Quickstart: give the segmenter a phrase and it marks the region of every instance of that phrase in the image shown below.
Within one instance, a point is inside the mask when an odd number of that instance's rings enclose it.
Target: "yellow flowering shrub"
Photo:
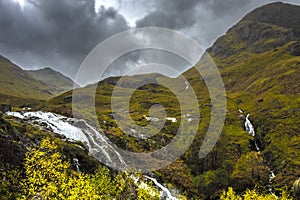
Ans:
[[[93,188],[90,182],[90,177],[87,175],[73,172],[73,173],[69,170],[70,164],[62,159],[62,155],[57,151],[57,146],[47,138],[41,141],[40,147],[33,149],[26,154],[25,162],[25,166],[26,178],[22,183],[24,189],[22,199],[28,199],[40,197],[44,199],[80,199],[84,197],[88,199],[100,199],[96,192],[95,188]]]
[[[282,197],[278,197],[273,194],[259,194],[255,189],[251,190],[248,189],[245,194],[241,196],[236,194],[236,193],[231,186],[230,188],[229,186],[228,191],[223,191],[223,192],[220,197],[221,200],[260,200],[291,200],[291,199],[287,193],[286,191],[282,191],[281,196]]]

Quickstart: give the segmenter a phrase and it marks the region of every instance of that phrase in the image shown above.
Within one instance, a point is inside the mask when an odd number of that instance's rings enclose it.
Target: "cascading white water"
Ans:
[[[245,120],[244,127],[245,125],[245,131],[250,134],[250,135],[254,137],[255,136],[255,132],[254,127],[249,119],[250,114],[247,114]],[[256,141],[254,141],[255,143],[255,147],[258,152],[260,152],[260,148]],[[241,113],[244,111],[240,110],[238,111]]]
[[[245,126],[246,132],[248,132],[251,136],[255,136],[255,131],[253,126],[249,119],[249,115],[251,114],[247,114],[245,121]]]
[[[49,129],[55,133],[63,135],[67,138],[72,140],[79,141],[83,142],[88,147],[90,154],[101,162],[109,165],[119,169],[126,169],[127,165],[122,157],[119,152],[115,150],[112,144],[110,144],[109,139],[101,132],[97,130],[89,124],[84,120],[77,119],[71,118],[49,112],[36,111],[38,112],[7,112],[6,115],[11,116],[25,120],[33,125],[37,125],[41,128]],[[167,200],[178,200],[171,193],[168,189],[161,184],[154,178],[148,176],[144,176],[144,177],[153,181],[156,186],[162,190],[161,195],[162,199],[165,195]],[[74,161],[76,166],[77,171],[79,171],[79,164],[77,159],[75,157]],[[135,180],[137,179],[132,175],[131,177]]]
[[[164,197],[165,195],[166,200],[178,200],[177,198],[172,195],[168,188],[167,188],[161,184],[154,178],[144,175],[144,177],[152,181],[153,181],[154,184],[162,190],[161,198],[162,197]]]
[[[97,159],[101,162],[110,166],[113,166],[118,169],[125,169],[127,165],[120,154],[114,149],[113,145],[108,142],[108,138],[102,133],[98,131],[90,125],[84,120],[81,120],[73,118],[69,118],[49,112],[36,111],[38,112],[22,112],[24,113],[16,112],[7,112],[6,115],[13,116],[25,120],[34,125],[38,125],[41,127],[49,129],[56,133],[63,135],[67,138],[72,140],[79,141],[83,142],[88,148],[93,157]]]
[[[168,188],[159,183],[155,178],[149,176],[143,175],[143,177],[152,181],[157,187],[161,189],[160,195],[160,199],[167,200],[178,200],[178,198],[174,197],[171,193]],[[135,185],[139,186],[145,189],[149,189],[149,187],[144,181],[137,177],[133,175],[131,175],[130,178],[134,180]]]
[[[80,167],[79,160],[77,158],[73,158],[73,164],[75,167],[77,172],[80,172],[79,165]]]

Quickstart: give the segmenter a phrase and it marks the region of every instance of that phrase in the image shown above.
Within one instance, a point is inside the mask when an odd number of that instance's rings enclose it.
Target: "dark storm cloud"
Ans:
[[[136,22],[138,27],[156,26],[181,30],[186,30],[186,33],[206,44],[210,44],[212,39],[216,39],[216,35],[220,33],[220,29],[223,33],[225,27],[229,29],[228,24],[232,24],[245,14],[245,10],[252,9],[254,0],[245,1],[235,0],[190,0],[184,1],[180,0],[164,1],[156,0],[154,4],[156,8],[155,10]],[[222,20],[223,23],[219,23],[218,20]]]
[[[177,0],[167,1],[154,0],[151,5],[155,7],[153,11],[135,23],[139,27],[156,26],[175,29],[179,30],[193,37],[206,48],[210,46],[217,38],[223,34],[232,26],[236,23],[246,14],[257,7],[271,2],[275,2],[277,0],[183,0]],[[283,2],[287,2],[299,4],[299,0],[287,0]]]
[[[198,3],[199,5],[199,0],[190,0],[184,1],[180,0],[168,1],[161,1],[157,0],[152,2],[156,8],[155,11],[154,11],[150,13],[142,19],[137,21],[136,23],[137,27],[141,27],[154,26],[169,28],[175,29],[179,29],[193,25],[197,20],[198,19],[194,18],[193,12],[195,9],[195,5],[196,7]]]
[[[196,39],[205,49],[212,45],[214,41],[242,18],[245,14],[259,6],[277,0],[150,0],[122,0],[109,2],[116,7],[100,7],[98,12],[95,12],[94,0],[26,0],[26,4],[23,9],[13,0],[0,0],[0,54],[4,55],[22,67],[27,69],[40,68],[49,66],[69,76],[74,78],[78,68],[83,60],[90,51],[102,41],[115,34],[129,29],[127,21],[133,23],[137,18],[136,27],[147,27],[151,26],[167,28],[178,30]],[[150,51],[141,51],[131,53],[117,60],[106,72],[106,76],[122,74],[139,64],[146,64],[154,61],[172,66],[176,70],[181,72],[191,66],[167,54]],[[299,0],[283,0],[289,3],[300,4]]]
[[[234,13],[242,13],[242,15],[247,14],[243,12],[245,12],[245,8],[248,9],[252,7],[251,5],[257,4],[258,5],[269,1],[267,0],[263,1],[251,0],[244,1],[238,0],[185,0],[187,1],[178,0],[166,1],[154,0],[152,3],[156,9],[143,18],[137,21],[137,26],[141,27],[146,26],[162,26],[168,28],[173,28],[180,29],[185,27],[189,27],[199,21],[204,15],[213,19],[214,17],[231,16],[236,14]]]
[[[106,9],[102,6],[97,14],[95,11],[93,0],[84,1],[78,0],[31,0],[29,5],[25,5],[24,10],[15,2],[4,0],[0,0],[0,52],[19,64],[24,67],[34,67],[51,66],[70,75],[74,75],[81,62],[89,51],[93,49],[97,44],[113,34],[128,29],[126,20],[113,8]]]

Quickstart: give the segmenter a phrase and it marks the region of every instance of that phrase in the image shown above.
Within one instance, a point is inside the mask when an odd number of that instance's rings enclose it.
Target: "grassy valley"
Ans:
[[[208,128],[213,108],[206,84],[196,69],[202,62],[182,74],[189,82],[188,90],[193,89],[196,93],[201,117],[195,139],[187,151],[172,164],[164,168],[153,172],[159,181],[166,184],[170,188],[176,188],[189,199],[219,199],[223,192],[229,188],[228,193],[232,192],[230,187],[240,195],[244,195],[247,190],[255,191],[264,195],[269,195],[271,189],[278,196],[292,194],[292,186],[295,180],[300,177],[300,138],[299,134],[300,102],[300,7],[281,3],[272,3],[256,9],[248,14],[215,42],[207,51],[213,58],[222,76],[226,90],[227,105],[225,125],[219,140],[211,152],[202,160],[198,156],[200,148]],[[50,69],[46,69],[35,72],[25,72],[4,58],[0,58],[1,71],[0,78],[1,83],[0,97],[2,101],[16,105],[26,102],[35,102],[40,104],[35,108],[68,116],[72,116],[74,112],[87,118],[89,123],[96,126],[96,119],[107,137],[120,148],[135,152],[148,152],[156,150],[170,143],[177,133],[182,121],[180,103],[175,94],[168,88],[161,85],[172,84],[176,91],[184,93],[187,86],[182,77],[171,78],[158,74],[150,74],[121,77],[111,77],[92,85],[75,89],[77,96],[71,91],[64,91],[73,86],[72,81],[58,75]],[[94,173],[98,163],[85,153],[81,143],[76,144],[63,142],[54,135],[46,131],[41,133],[35,128],[8,116],[1,123],[1,138],[8,138],[10,142],[2,139],[3,148],[9,148],[20,154],[16,163],[10,163],[9,159],[10,155],[2,154],[2,162],[13,165],[22,165],[26,150],[25,143],[31,144],[36,143],[46,136],[50,138],[58,144],[58,151],[65,155],[68,161],[75,156],[83,160],[82,168],[85,173]],[[139,139],[130,135],[130,127],[123,132],[114,121],[111,105],[112,95],[116,88],[125,93],[117,93],[116,99],[120,100],[126,92],[132,92],[129,108],[129,114],[134,122],[143,127],[150,123],[148,119],[150,107],[155,104],[163,105],[168,117],[177,118],[175,122],[167,120],[161,131],[154,136],[144,139]],[[245,118],[248,113],[256,133],[254,137],[245,132]],[[95,100],[96,118],[93,114],[90,103],[90,99]],[[72,102],[75,98],[81,104],[72,111]],[[135,89],[137,83],[151,82]],[[270,182],[271,170],[276,175]],[[185,109],[189,109],[188,105],[182,104]],[[193,97],[186,94],[186,100]],[[54,96],[58,92],[65,92],[60,95]],[[95,98],[91,95],[95,88]],[[120,110],[121,115],[128,111]],[[47,77],[48,72],[55,75]],[[56,91],[52,88],[61,88]]]

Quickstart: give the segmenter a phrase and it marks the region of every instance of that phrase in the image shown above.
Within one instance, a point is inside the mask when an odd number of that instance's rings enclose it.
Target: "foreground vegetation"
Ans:
[[[157,189],[151,186],[151,183],[147,183],[143,182],[143,184],[137,183],[125,173],[113,174],[105,167],[100,165],[93,174],[88,174],[75,171],[71,169],[70,162],[64,160],[64,156],[57,150],[58,148],[56,144],[48,138],[42,140],[40,146],[32,149],[26,153],[24,169],[12,169],[8,171],[2,171],[1,176],[2,178],[0,191],[1,195],[1,199],[34,199],[38,198],[45,199],[126,199],[159,199],[159,193]]]
[[[248,190],[242,195],[237,195],[235,191],[230,187],[229,186],[228,191],[223,191],[220,198],[222,200],[243,200],[241,199],[248,200],[279,200],[277,199],[284,200],[288,200],[293,199],[285,192],[287,191],[282,191],[281,196],[279,197],[274,194],[259,194],[255,189],[253,190]]]
[[[144,180],[141,182],[136,181],[136,178],[142,179],[141,175],[135,175],[135,180],[125,172],[119,173],[113,173],[106,167],[99,165],[93,174],[88,174],[77,171],[71,169],[71,164],[58,150],[57,146],[49,137],[42,140],[39,146],[30,149],[26,154],[24,168],[16,169],[11,168],[1,171],[1,182],[0,189],[1,199],[90,199],[128,199],[151,200],[159,199],[159,193],[157,188],[153,187],[151,183]],[[286,191],[282,191],[280,198],[274,194],[261,194],[255,189],[246,191],[243,195],[238,195],[230,186],[227,191],[223,191],[219,198],[222,200],[273,200],[279,199],[284,200],[292,199]],[[179,199],[187,199],[184,197],[179,197]]]

